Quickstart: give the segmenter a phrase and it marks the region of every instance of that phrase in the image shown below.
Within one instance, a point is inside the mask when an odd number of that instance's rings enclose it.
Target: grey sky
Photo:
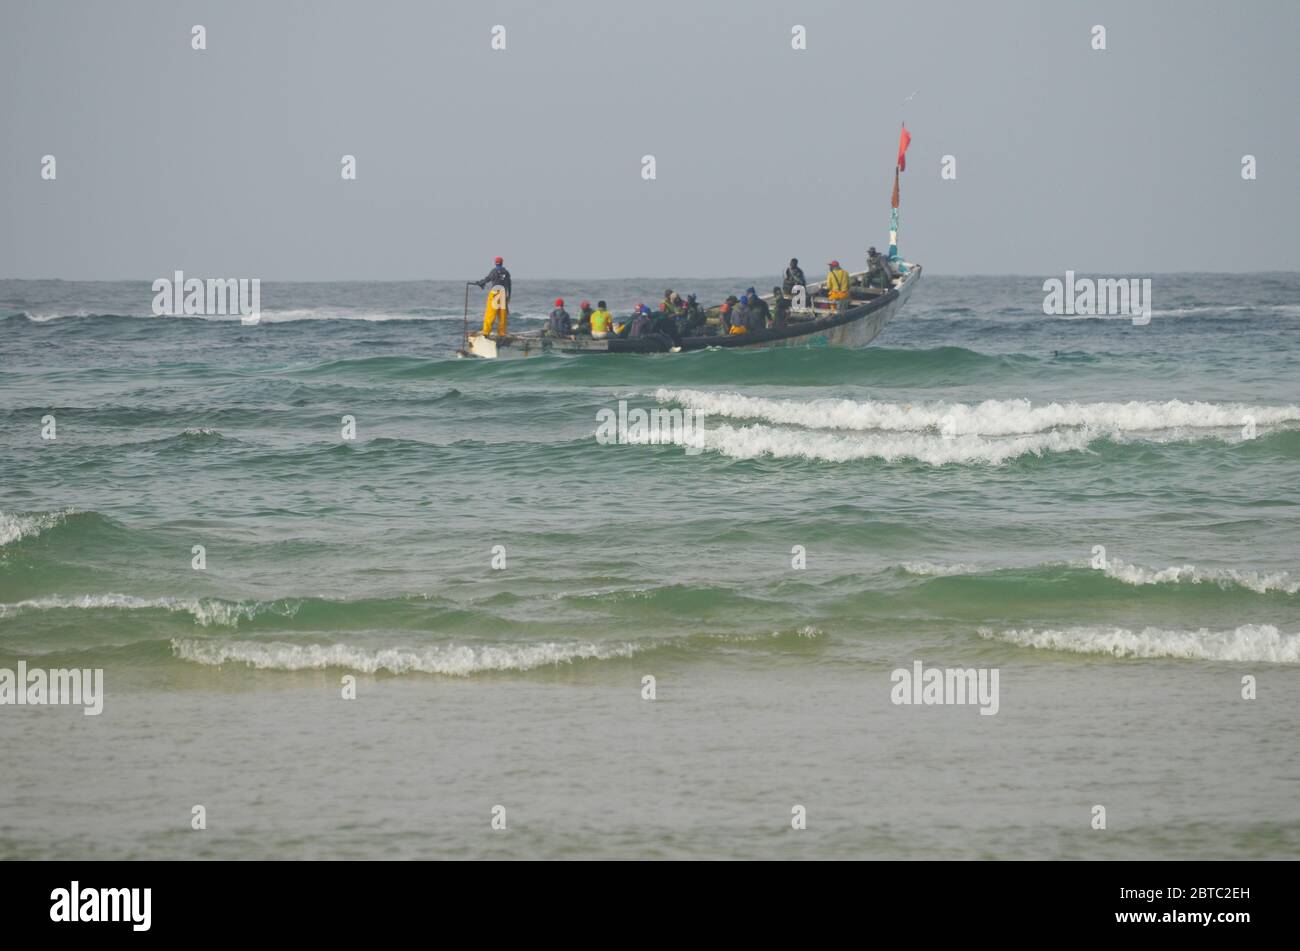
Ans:
[[[1244,2],[928,2],[884,3],[559,0],[555,2],[70,2],[0,1],[0,277],[151,278],[172,273],[288,280],[480,277],[499,252],[519,277],[723,276],[773,271],[793,254],[817,266],[833,255],[857,264],[867,243],[885,244],[898,124],[904,117],[914,138],[903,183],[901,251],[934,273],[1133,274],[1174,271],[1296,269],[1300,242],[1299,4],[1291,0]],[[207,26],[207,51],[190,49],[190,27]],[[357,181],[340,179],[342,155],[357,156]],[[1242,181],[1241,157],[1257,156],[1258,181]],[[792,25],[807,26],[808,50],[791,50]],[[40,179],[41,156],[56,155],[57,181]],[[1107,51],[1090,49],[1092,25],[1107,27]],[[489,49],[493,24],[506,26],[507,50]],[[942,155],[956,156],[957,180],[940,180]],[[641,155],[656,156],[657,180],[641,180]]]

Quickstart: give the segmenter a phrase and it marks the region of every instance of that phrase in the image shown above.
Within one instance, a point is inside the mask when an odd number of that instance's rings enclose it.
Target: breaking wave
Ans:
[[[969,436],[943,437],[918,433],[846,436],[816,432],[805,432],[761,425],[738,427],[723,425],[703,429],[702,448],[736,459],[750,459],[766,456],[774,458],[799,458],[829,462],[877,459],[888,462],[911,459],[934,466],[957,463],[998,465],[1023,456],[1040,457],[1047,453],[1084,451],[1096,435],[1089,431],[1052,432],[998,439]]]
[[[1300,579],[1295,579],[1286,571],[1263,573],[1254,571],[1222,568],[1201,568],[1191,564],[1155,569],[1125,563],[1112,559],[1103,571],[1110,578],[1135,586],[1170,584],[1209,584],[1224,588],[1239,587],[1261,594],[1276,592],[1295,594],[1300,591]]]
[[[908,561],[900,563],[897,567],[908,574],[920,577],[945,577],[961,575],[978,574],[983,570],[978,566],[966,563],[940,564],[922,561]]]
[[[0,619],[35,611],[89,610],[118,610],[125,611],[160,610],[175,613],[189,613],[200,626],[236,626],[240,620],[249,620],[266,613],[292,617],[297,611],[301,603],[295,600],[264,602],[242,602],[211,598],[190,599],[165,597],[147,598],[115,593],[72,596],[53,595],[0,605]]]
[[[550,643],[510,646],[484,646],[450,645],[422,648],[397,647],[368,649],[343,644],[325,645],[300,645],[272,642],[238,642],[174,638],[171,643],[176,658],[208,666],[219,666],[230,663],[241,664],[258,669],[294,671],[338,668],[367,673],[387,672],[397,674],[416,672],[465,677],[481,672],[504,671],[524,671],[587,660],[606,660],[630,657],[640,649],[635,644]]]
[[[24,514],[0,512],[0,547],[28,538],[33,538],[50,529],[55,528],[62,524],[68,516],[74,514],[74,510],[68,509],[62,511]]]
[[[1275,626],[1247,624],[1229,631],[1191,630],[1168,630],[1151,627],[1135,630],[1118,627],[1084,626],[1061,629],[992,631],[984,628],[979,631],[981,637],[1009,642],[1023,647],[1128,658],[1173,658],[1239,662],[1300,663],[1300,633],[1281,633]]]
[[[1185,402],[1180,400],[1081,403],[1071,402],[1034,405],[1028,400],[987,400],[974,405],[955,402],[905,403],[840,399],[785,400],[685,389],[658,388],[654,398],[723,418],[760,420],[769,423],[798,426],[811,429],[872,430],[891,432],[946,432],[952,435],[1004,436],[1039,433],[1065,428],[1082,428],[1110,432],[1131,432],[1197,428],[1241,428],[1251,419],[1258,427],[1300,421],[1300,405],[1258,406],[1242,403]]]

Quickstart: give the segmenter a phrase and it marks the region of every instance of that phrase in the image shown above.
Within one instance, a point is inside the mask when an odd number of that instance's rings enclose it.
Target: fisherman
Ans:
[[[673,346],[680,346],[680,335],[675,314],[671,311],[662,311],[653,317],[649,329],[650,333],[662,336]]]
[[[592,331],[591,321],[592,309],[590,302],[586,300],[581,301],[579,321],[577,331],[578,335],[586,336],[590,336]]]
[[[730,295],[725,299],[728,306],[726,311],[727,317],[724,328],[724,333],[730,333],[732,329],[737,326],[744,327],[744,323],[745,315],[742,309],[740,299],[734,295]]]
[[[571,317],[564,308],[564,300],[558,297],[555,301],[555,309],[551,311],[548,321],[547,336],[564,337],[573,336]]]
[[[672,294],[672,319],[673,335],[680,345],[681,338],[686,335],[686,301],[681,299],[681,294]]]
[[[503,257],[497,256],[494,260],[494,266],[485,277],[475,283],[481,288],[487,286],[489,290],[485,307],[482,335],[487,336],[491,333],[494,321],[498,326],[498,336],[504,337],[507,331],[508,305],[511,294],[511,277],[509,272],[503,265]],[[504,288],[504,300],[501,291],[493,290],[498,287]]]
[[[685,335],[687,322],[687,307],[680,294],[674,292],[669,299],[669,308],[665,312],[673,324],[673,335],[675,342],[679,343],[681,337]]]
[[[608,338],[612,330],[612,317],[604,300],[599,300],[595,311],[590,314],[590,325],[592,337],[596,339]]]
[[[779,330],[785,327],[789,318],[791,303],[784,295],[781,287],[773,287],[774,306],[772,312],[771,330]]]
[[[747,294],[742,294],[736,304],[732,307],[729,333],[733,335],[747,333],[750,328],[750,319],[749,298]]]
[[[754,330],[766,330],[771,316],[771,311],[769,306],[757,293],[752,285],[746,292],[749,302],[749,329]]]
[[[631,321],[629,335],[630,338],[639,338],[645,335],[650,331],[651,325],[651,319],[649,315],[649,309],[643,304],[638,304],[635,315]]]
[[[660,311],[673,318],[683,317],[685,313],[685,306],[679,294],[675,292],[670,291],[665,297],[660,306]]]
[[[791,258],[788,266],[785,271],[783,281],[783,290],[785,294],[790,294],[794,286],[806,286],[806,281],[803,270],[799,267],[797,258]]]
[[[828,265],[830,269],[825,285],[827,295],[837,310],[841,310],[850,297],[850,274],[842,268],[837,260],[831,260]]]
[[[887,290],[893,287],[892,281],[895,275],[889,259],[885,256],[880,254],[875,247],[870,247],[867,253],[868,257],[867,264],[869,269],[864,282],[866,287],[878,286]]]
[[[702,307],[698,303],[696,294],[689,294],[686,300],[685,317],[686,324],[683,336],[704,336],[711,335],[712,330],[708,323],[707,315]]]

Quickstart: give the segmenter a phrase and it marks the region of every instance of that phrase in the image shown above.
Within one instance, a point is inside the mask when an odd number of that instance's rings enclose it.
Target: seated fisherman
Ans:
[[[564,300],[558,297],[555,301],[555,308],[550,313],[546,330],[546,336],[563,337],[571,336],[573,332],[571,317],[564,308]]]
[[[712,336],[714,331],[712,326],[708,322],[708,317],[704,308],[699,305],[696,294],[689,294],[686,300],[686,326],[682,336]]]
[[[677,321],[674,313],[669,311],[661,311],[657,314],[653,315],[649,332],[663,336],[674,346],[680,345],[680,336],[677,325]]]
[[[749,317],[748,294],[742,294],[736,304],[730,310],[730,326],[729,333],[733,335],[748,333],[749,329]]]
[[[639,304],[637,308],[636,313],[630,323],[630,329],[628,335],[631,338],[639,338],[645,336],[650,330],[652,321],[649,315],[649,309],[643,304]]]
[[[601,339],[609,337],[613,329],[613,320],[604,299],[597,302],[597,309],[591,313],[590,320],[592,338]]]

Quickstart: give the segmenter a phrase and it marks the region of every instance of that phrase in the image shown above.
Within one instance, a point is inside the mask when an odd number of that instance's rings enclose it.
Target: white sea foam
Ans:
[[[735,427],[724,425],[703,429],[702,449],[738,459],[749,459],[765,456],[776,458],[801,458],[831,462],[878,459],[888,462],[911,459],[932,465],[980,463],[998,465],[1022,456],[1085,450],[1095,434],[1088,431],[1053,432],[1013,437],[989,439],[977,436],[958,436],[951,438],[919,433],[842,435],[794,430],[761,425]]]
[[[981,572],[983,569],[976,565],[965,563],[939,564],[922,561],[905,561],[896,566],[909,574],[924,577],[941,577],[974,574]]]
[[[20,515],[0,511],[0,547],[11,544],[24,538],[35,537],[47,530],[62,524],[66,517],[74,512],[71,508],[61,511]]]
[[[1280,592],[1290,594],[1300,593],[1300,580],[1295,579],[1286,571],[1263,573],[1255,571],[1224,568],[1202,568],[1192,564],[1155,569],[1111,559],[1103,570],[1107,576],[1124,583],[1137,586],[1167,584],[1212,584],[1223,588],[1240,587],[1258,593]]]
[[[218,599],[148,598],[116,593],[69,596],[54,595],[10,603],[0,604],[0,619],[34,611],[81,610],[164,610],[175,613],[189,613],[200,626],[237,626],[240,620],[250,620],[258,615],[267,613],[291,616],[297,613],[300,601],[252,602],[235,602]]]
[[[1243,662],[1300,663],[1300,633],[1281,633],[1275,626],[1246,624],[1229,631],[1190,630],[1167,630],[1150,627],[1137,631],[1119,627],[1085,626],[1053,630],[1010,630],[999,632],[983,629],[978,633],[986,638],[1006,641],[1021,646],[1049,650],[1139,658],[1176,658]]]
[[[490,671],[522,671],[585,660],[603,660],[631,657],[638,649],[634,644],[554,643],[502,646],[449,645],[423,648],[397,647],[370,649],[344,644],[322,645],[296,645],[287,643],[183,639],[171,641],[175,657],[208,666],[236,663],[259,669],[294,671],[339,668],[368,673],[384,671],[396,674],[418,672],[463,676]]]
[[[1300,592],[1300,580],[1283,570],[1269,572],[1234,568],[1207,568],[1189,564],[1160,568],[1151,568],[1111,558],[1101,573],[1117,581],[1134,586],[1190,584],[1213,585],[1224,589],[1241,588],[1260,594],[1276,592],[1294,594]],[[940,577],[1039,568],[1091,568],[1087,558],[1069,562],[1045,562],[1030,566],[983,566],[965,563],[942,564],[925,561],[904,561],[895,566],[909,574],[922,577]]]
[[[744,396],[740,393],[660,388],[653,395],[661,402],[670,402],[717,417],[745,419],[817,429],[900,432],[947,432],[953,435],[1000,436],[1039,433],[1064,428],[1086,428],[1107,432],[1146,432],[1174,429],[1241,428],[1249,416],[1259,427],[1300,421],[1300,405],[1254,406],[1243,403],[1214,403],[1174,400],[1159,402],[1148,401],[1032,404],[1029,400],[987,400],[977,404],[940,401],[913,404],[868,400],[828,399],[794,400]]]

